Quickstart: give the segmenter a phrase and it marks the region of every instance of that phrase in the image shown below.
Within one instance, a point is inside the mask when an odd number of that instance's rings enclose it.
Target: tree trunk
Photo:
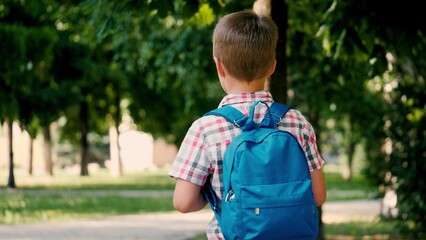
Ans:
[[[349,143],[347,155],[348,155],[348,161],[346,169],[346,172],[345,172],[343,177],[346,182],[350,182],[352,180],[353,172],[353,161],[355,153],[355,148],[356,144],[355,141],[351,138]]]
[[[345,172],[343,174],[343,178],[346,182],[350,182],[352,178],[353,174],[353,161],[355,153],[356,142],[353,130],[354,128],[352,123],[349,118],[350,129],[346,131],[348,140],[347,153],[348,161]]]
[[[115,177],[120,177],[122,174],[122,168],[120,158],[119,145],[118,138],[119,134],[118,130],[115,126],[111,126],[109,130],[110,144],[110,150],[111,170],[111,175]]]
[[[89,153],[89,149],[87,137],[88,133],[88,105],[87,101],[82,101],[80,104],[80,114],[81,134],[81,139],[80,143],[81,151],[81,168],[80,175],[83,176],[87,176],[89,175],[88,168],[89,159],[88,158]]]
[[[121,120],[121,110],[120,105],[121,97],[120,99],[120,94],[117,90],[114,101],[116,111],[115,112],[113,116],[114,126],[110,127],[110,144],[111,166],[111,172],[113,176],[118,177],[122,175],[122,166],[120,150],[119,141],[119,127]],[[116,89],[120,89],[117,86]]]
[[[286,46],[287,36],[286,34],[288,26],[288,7],[284,0],[271,0],[271,15],[278,28],[278,32],[279,36],[276,49],[276,58],[277,62],[275,71],[270,80],[269,81],[269,89],[275,101],[283,103],[287,103],[287,83],[286,50]]]
[[[6,120],[8,128],[8,137],[9,147],[8,145],[9,151],[9,176],[8,181],[7,188],[16,188],[16,186],[14,174],[14,168],[13,149],[13,121],[9,120]]]
[[[48,125],[43,127],[44,147],[44,155],[45,167],[45,171],[46,175],[51,176],[53,176],[53,171],[52,152],[51,134],[50,131],[50,125]]]
[[[32,175],[33,173],[33,148],[34,140],[32,136],[30,134],[29,136],[29,144],[28,149],[29,147],[28,152],[29,152],[28,159],[28,175]]]

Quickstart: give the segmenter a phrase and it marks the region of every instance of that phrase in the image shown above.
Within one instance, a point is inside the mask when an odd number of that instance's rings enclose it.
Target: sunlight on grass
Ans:
[[[370,183],[364,176],[358,175],[353,176],[352,180],[348,182],[344,181],[341,175],[342,174],[326,172],[324,174],[326,183],[327,193],[327,201],[355,200],[356,199],[370,199],[379,198],[380,194],[377,187]]]
[[[112,189],[130,189],[145,190],[154,189],[173,190],[175,181],[167,176],[167,169],[160,169],[156,170],[131,173],[127,173],[120,177],[112,177],[110,173],[107,169],[101,169],[88,176],[81,176],[61,170],[55,170],[54,176],[36,175],[31,176],[18,172],[15,177],[18,188],[23,189],[101,189],[105,190]]]
[[[371,222],[354,222],[334,224],[326,224],[325,229],[328,234],[335,235],[342,235],[346,234],[355,236],[374,235],[379,233],[382,234],[390,234],[394,232],[395,226],[395,222],[379,221],[375,221]]]
[[[0,224],[6,224],[54,220],[63,219],[72,219],[86,217],[107,216],[129,214],[139,214],[148,212],[167,211],[173,210],[172,201],[171,197],[127,197],[108,195],[110,196],[89,196],[69,195],[65,197],[57,194],[54,192],[48,195],[30,195],[25,193],[18,192],[10,193],[0,194]]]
[[[375,221],[371,222],[354,222],[334,224],[325,224],[326,239],[335,240],[366,240],[364,239],[373,240],[378,240],[397,239],[402,240],[407,239],[411,239],[410,237],[401,235],[395,232],[396,225],[397,223],[393,221]]]

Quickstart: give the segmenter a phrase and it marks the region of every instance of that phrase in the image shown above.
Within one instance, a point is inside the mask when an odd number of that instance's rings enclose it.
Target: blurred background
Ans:
[[[280,36],[277,48],[277,68],[266,87],[277,100],[300,110],[316,129],[319,147],[327,163],[325,167],[326,179],[346,199],[361,191],[362,198],[380,199],[383,209],[379,222],[391,222],[389,236],[411,236],[415,239],[425,238],[426,224],[426,184],[423,175],[426,170],[426,91],[424,78],[426,69],[426,27],[419,1],[315,0],[269,0],[248,1],[220,0],[177,1],[155,0],[144,1],[64,0],[0,0],[0,174],[3,189],[70,188],[69,183],[58,180],[58,176],[68,176],[83,187],[85,181],[94,177],[110,180],[100,187],[115,190],[114,183],[135,189],[173,189],[173,182],[161,182],[160,187],[143,176],[148,171],[164,178],[188,127],[197,118],[217,106],[224,93],[219,84],[212,58],[211,35],[216,22],[224,14],[249,8],[270,15],[278,26]],[[16,195],[0,194],[4,201],[0,213],[4,223],[26,221],[22,215],[27,205],[14,210]],[[24,203],[31,194],[23,192],[19,197]],[[129,185],[146,181],[150,185]]]

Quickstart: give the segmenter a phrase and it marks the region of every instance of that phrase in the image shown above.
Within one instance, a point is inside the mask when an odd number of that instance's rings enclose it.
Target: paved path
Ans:
[[[6,225],[0,225],[0,239],[9,240],[108,240],[183,240],[190,239],[204,230],[211,215],[210,211],[204,211],[196,214],[182,214],[177,212],[139,215],[131,215],[74,221],[67,222],[45,223],[28,224]]]
[[[3,240],[137,240],[188,240],[205,230],[207,224],[212,215],[211,211],[207,209],[196,213],[183,214],[175,212],[120,216],[116,217],[97,218],[84,220],[49,223],[42,223],[7,225],[0,225],[0,239]],[[325,203],[323,207],[323,221],[326,223],[336,223],[348,221],[365,220],[373,220],[380,212],[380,202],[376,200],[363,200],[359,201],[351,201],[333,202]]]

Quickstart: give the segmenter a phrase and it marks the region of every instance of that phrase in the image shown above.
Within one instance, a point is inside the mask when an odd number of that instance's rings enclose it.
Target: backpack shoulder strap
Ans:
[[[274,123],[274,127],[278,126],[281,120],[290,109],[290,107],[284,104],[277,102],[273,102],[269,108],[269,110],[271,114],[273,123]],[[265,117],[262,121],[261,125],[269,125],[269,119],[266,114]]]
[[[201,192],[204,198],[209,204],[209,205],[213,211],[217,219],[220,220],[221,212],[221,208],[220,201],[222,201],[218,198],[211,185],[211,175],[209,175],[206,181],[204,186],[201,188]]]
[[[234,124],[238,127],[240,127],[244,126],[247,120],[247,116],[246,116],[234,107],[225,105],[219,108],[210,111],[205,114],[204,115],[204,116],[211,115],[224,117],[226,119],[230,122]]]
[[[270,110],[273,116],[273,118],[276,117],[278,118],[274,119],[274,121],[275,122],[279,122],[283,117],[284,119],[285,114],[290,110],[290,107],[287,105],[277,102],[273,102],[270,108]],[[278,120],[279,121],[275,121],[276,120]]]
[[[210,115],[219,116],[223,117],[238,127],[244,127],[248,119],[249,118],[235,108],[227,105],[207,112],[204,116]],[[275,128],[288,111],[290,107],[284,104],[276,102],[273,102],[269,108],[272,118],[273,123]],[[270,121],[268,117],[265,117],[260,125],[268,126]]]
[[[231,123],[239,127],[244,126],[248,118],[248,117],[235,108],[230,106],[225,106],[218,108],[210,111],[204,114],[204,116],[219,116],[224,118]],[[215,193],[211,185],[210,178],[212,176],[209,176],[204,186],[202,187],[201,192],[205,200],[207,200],[216,217],[219,222],[221,218],[221,208],[220,201],[221,201]]]

